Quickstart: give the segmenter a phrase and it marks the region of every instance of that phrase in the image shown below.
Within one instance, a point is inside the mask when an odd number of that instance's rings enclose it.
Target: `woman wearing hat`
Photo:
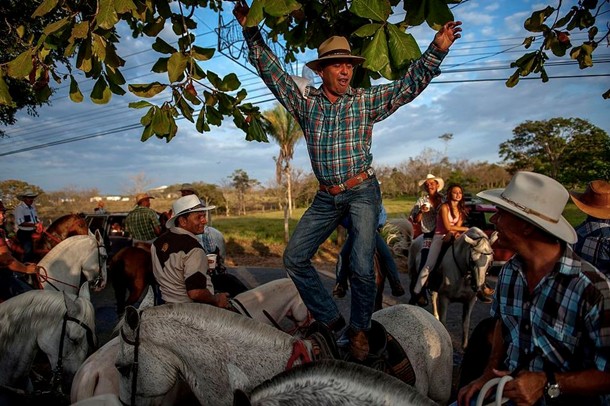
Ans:
[[[20,262],[13,257],[9,248],[4,227],[6,208],[0,199],[0,302],[8,299],[18,294],[31,289],[28,285],[14,277],[13,272],[32,274],[36,272],[36,264],[32,263],[26,265]]]
[[[574,246],[574,251],[582,258],[590,262],[605,274],[610,276],[610,182],[602,180],[596,180],[589,183],[584,193],[572,192],[570,194],[573,201],[579,209],[588,215],[585,221],[576,228],[578,240]]]
[[[305,64],[320,76],[322,84],[318,89],[308,85],[301,89],[265,43],[257,27],[245,27],[249,8],[244,0],[239,0],[232,12],[244,29],[244,34],[249,50],[249,59],[267,86],[284,107],[294,116],[303,130],[313,171],[319,183],[319,190],[310,208],[301,218],[284,252],[284,263],[304,302],[316,320],[322,323],[339,336],[346,323],[331,295],[324,289],[319,276],[311,261],[322,242],[328,238],[345,216],[349,216],[356,231],[350,259],[351,269],[352,302],[349,327],[346,332],[351,356],[360,362],[367,357],[369,350],[368,339],[376,292],[373,264],[376,229],[381,201],[381,195],[372,165],[371,147],[374,124],[384,119],[415,98],[440,72],[439,66],[453,43],[461,34],[460,22],[447,22],[436,34],[433,42],[418,60],[414,61],[401,79],[365,89],[355,89],[350,86],[355,67],[366,62],[363,57],[352,54],[348,38],[333,35],[318,46],[318,58]]]
[[[424,193],[416,202],[409,215],[409,219],[413,224],[415,228],[420,230],[423,235],[423,241],[420,253],[420,265],[416,275],[411,278],[410,289],[411,297],[408,304],[417,304],[425,307],[428,303],[426,292],[415,292],[414,288],[420,273],[427,261],[428,255],[435,232],[437,217],[437,211],[444,200],[440,192],[444,187],[444,180],[429,173],[425,179],[419,180],[418,185]],[[417,234],[412,237],[417,237]]]
[[[42,224],[39,220],[36,207],[33,200],[39,195],[30,189],[17,196],[22,201],[15,207],[14,212],[17,230],[17,237],[23,249],[23,261],[28,262],[34,260],[32,235],[37,231],[42,231]]]
[[[478,196],[493,203],[499,209],[490,219],[498,232],[498,245],[512,250],[516,253],[503,267],[499,275],[490,315],[496,320],[492,343],[492,352],[482,375],[459,391],[458,398],[459,405],[468,405],[488,380],[510,374],[513,378],[504,385],[503,396],[520,405],[608,405],[610,398],[610,283],[604,274],[574,253],[570,245],[577,241],[576,232],[562,215],[569,196],[568,192],[560,183],[545,175],[529,172],[516,172],[506,189],[496,189],[479,192]]]

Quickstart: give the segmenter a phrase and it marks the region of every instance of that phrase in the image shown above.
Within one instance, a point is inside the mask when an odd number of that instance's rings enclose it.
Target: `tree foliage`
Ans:
[[[39,187],[20,180],[9,179],[7,180],[0,181],[0,200],[2,200],[4,204],[7,208],[12,208],[19,204],[19,200],[18,196],[26,190],[31,190],[39,194],[43,193],[43,190]],[[43,196],[40,196],[37,201],[38,202],[42,201]]]
[[[529,170],[545,174],[556,179],[565,185],[575,186],[585,184],[593,179],[610,179],[610,137],[606,132],[585,120],[577,118],[553,118],[545,121],[527,121],[517,126],[513,131],[513,138],[500,144],[499,154],[507,164],[507,169],[512,173],[521,170]]]
[[[215,49],[198,46],[194,33],[198,25],[194,13],[198,8],[221,12],[224,3],[220,0],[92,0],[76,1],[42,0],[31,14],[33,22],[8,21],[9,28],[24,47],[10,61],[0,61],[0,105],[16,108],[18,104],[12,82],[19,81],[38,83],[37,100],[45,100],[50,91],[49,76],[56,82],[69,82],[71,101],[80,102],[84,99],[75,72],[80,71],[95,84],[88,98],[95,103],[107,103],[113,95],[124,95],[127,90],[142,99],[129,104],[131,108],[144,109],[141,140],[145,141],[153,136],[170,141],[177,133],[176,119],[181,116],[192,122],[199,132],[210,131],[211,126],[220,126],[225,118],[232,118],[235,125],[245,132],[247,140],[265,140],[262,117],[258,107],[244,101],[247,94],[237,76],[233,72],[223,77],[203,67],[214,55]],[[436,30],[447,21],[454,19],[451,9],[463,0],[288,0],[253,0],[247,23],[251,26],[264,24],[273,41],[284,40],[287,48],[286,62],[294,62],[296,53],[315,48],[330,35],[343,35],[350,38],[354,53],[366,56],[366,62],[355,71],[354,86],[368,86],[373,78],[395,79],[401,76],[412,61],[420,56],[420,49],[407,28],[425,24]],[[592,52],[607,35],[598,34],[596,17],[607,11],[610,0],[581,0],[561,18],[561,0],[558,5],[532,14],[524,26],[533,33],[541,33],[545,40],[539,50],[525,55],[513,64],[518,69],[506,84],[513,87],[520,77],[539,72],[544,82],[548,79],[544,67],[546,49],[561,57],[568,52],[583,68],[593,65]],[[151,37],[152,48],[161,55],[150,68],[154,72],[167,75],[166,80],[149,83],[127,83],[121,71],[125,62],[117,52],[119,24],[126,25],[135,37]],[[588,29],[590,39],[578,47],[572,47],[569,41],[570,31]],[[170,27],[177,40],[168,42],[157,36],[165,27]],[[405,12],[404,20],[390,24],[389,19],[400,6]],[[158,95],[164,96],[162,104],[154,104],[150,99]],[[527,48],[536,40],[533,35],[524,41]],[[38,31],[29,28],[34,25],[41,26]]]

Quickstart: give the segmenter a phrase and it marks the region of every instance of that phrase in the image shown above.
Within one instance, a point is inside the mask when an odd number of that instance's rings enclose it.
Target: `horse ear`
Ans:
[[[245,392],[240,389],[235,389],[234,394],[233,406],[251,406],[251,403],[249,397]]]
[[[138,310],[136,309],[132,306],[128,306],[125,310],[125,321],[129,327],[133,330],[134,330],[138,327],[140,318]]]
[[[466,234],[463,234],[464,238],[464,239],[469,245],[474,246],[476,245],[476,241],[470,237]]]
[[[89,300],[91,300],[90,295],[89,282],[87,281],[85,281],[81,286],[79,290],[78,297],[83,298]]]
[[[490,244],[493,245],[498,239],[498,231],[494,231],[491,235],[489,239],[490,240]]]
[[[148,286],[147,292],[145,296],[142,300],[139,307],[139,310],[143,310],[149,307],[153,307],[155,302],[154,297],[154,292],[152,286]]]
[[[103,238],[98,228],[95,232],[95,237],[98,244],[103,244]]]
[[[79,308],[75,301],[70,295],[65,292],[61,292],[63,293],[64,301],[66,307],[67,313],[68,316],[72,317],[76,317],[78,316]]]

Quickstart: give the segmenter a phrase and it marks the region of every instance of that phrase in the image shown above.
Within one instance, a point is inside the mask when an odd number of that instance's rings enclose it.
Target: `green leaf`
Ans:
[[[194,110],[190,105],[185,99],[181,97],[177,105],[183,116],[188,120],[192,122],[194,122],[193,115]]]
[[[151,124],[153,132],[158,135],[164,135],[169,133],[170,126],[169,121],[169,117],[164,109],[157,109],[153,114],[152,120]]]
[[[78,51],[76,63],[76,67],[86,73],[90,72],[92,68],[91,46],[89,42],[85,40],[80,46]]]
[[[394,68],[400,69],[408,65],[412,61],[418,59],[421,55],[420,49],[416,41],[411,34],[405,33],[393,24],[388,24],[387,27],[389,37],[388,46],[392,64]]]
[[[159,53],[170,54],[177,52],[177,49],[172,46],[162,39],[158,37],[157,37],[155,41],[152,46],[153,49]]]
[[[192,57],[200,61],[206,61],[212,58],[214,54],[215,50],[214,48],[204,48],[197,46],[194,45],[191,50],[191,53]]]
[[[505,83],[507,87],[511,88],[517,85],[520,79],[519,76],[519,70],[517,70]]]
[[[408,25],[413,26],[419,26],[425,21],[426,17],[426,0],[412,0],[404,2],[404,8],[406,12],[405,21]]]
[[[163,30],[165,23],[166,19],[160,16],[155,19],[155,20],[151,22],[146,24],[142,30],[142,32],[146,35],[150,37],[155,37]]]
[[[130,84],[128,87],[129,91],[136,95],[140,97],[144,97],[148,98],[152,97],[165,90],[166,86],[158,82],[155,82],[147,84]]]
[[[145,142],[146,141],[153,135],[152,126],[148,125],[146,127],[145,125],[143,132],[141,136],[141,142]]]
[[[13,78],[20,79],[28,76],[33,69],[32,54],[32,50],[27,50],[22,53],[13,60],[8,63],[8,76]]]
[[[133,1],[131,0],[114,0],[114,5],[115,9],[118,14],[132,13],[137,12],[137,8]]]
[[[37,8],[31,16],[33,20],[34,19],[45,15],[51,11],[57,6],[58,2],[58,0],[44,0]]]
[[[122,96],[126,93],[124,89],[115,83],[110,81],[108,81],[108,85],[110,90],[112,93],[117,95]]]
[[[219,76],[215,73],[211,71],[208,71],[207,74],[207,78],[210,83],[217,89],[221,89],[220,88],[222,85],[222,81]]]
[[[141,101],[134,102],[130,102],[128,105],[128,107],[138,109],[154,106],[149,102],[144,100],[139,100]]]
[[[157,106],[151,105],[151,106],[145,115],[141,117],[140,122],[143,126],[148,126],[152,123],[152,119],[155,113],[158,108]],[[131,104],[133,103],[130,103],[130,107],[132,107]],[[138,102],[136,103],[140,103],[142,102]],[[139,108],[141,107],[137,107],[135,108]]]
[[[70,20],[70,18],[69,17],[65,17],[53,23],[48,25],[44,28],[43,33],[47,35],[50,35],[58,31],[59,31],[69,24]]]
[[[253,0],[248,13],[246,21],[246,27],[253,27],[257,26],[262,21],[264,17],[263,10],[263,4],[264,0]]]
[[[531,16],[525,21],[524,26],[525,29],[531,32],[541,32],[548,29],[544,22],[555,10],[552,6],[547,6],[544,10],[540,10],[533,12]]]
[[[272,16],[277,17],[281,17],[289,15],[292,12],[296,10],[301,9],[301,4],[294,0],[266,0],[264,6],[265,12]]]
[[[8,87],[4,79],[4,76],[3,76],[0,71],[0,105],[10,106],[11,107],[15,107],[16,105],[13,101],[10,94]]]
[[[106,30],[112,29],[119,20],[118,16],[115,10],[114,0],[98,0],[98,12],[96,18],[97,26],[98,26]]]
[[[91,92],[90,97],[93,102],[97,104],[105,104],[109,102],[112,94],[104,78],[100,76],[96,82]]]
[[[167,71],[167,66],[169,59],[169,57],[162,57],[157,60],[153,66],[152,65],[151,71],[158,73],[168,72]]]
[[[126,81],[122,74],[118,69],[114,68],[111,67],[107,65],[106,68],[107,79],[111,82],[117,85],[122,85],[126,83]]]
[[[269,142],[266,134],[263,128],[261,118],[256,118],[251,121],[247,131],[246,140],[248,141]]]
[[[89,34],[89,23],[86,21],[85,21],[75,24],[72,30],[72,37],[78,39],[82,39],[86,38]]]
[[[223,78],[222,81],[216,80],[214,84],[217,89],[224,92],[236,90],[240,87],[241,84],[235,73],[230,73]],[[209,70],[208,75],[209,77],[210,72]],[[214,73],[213,75],[218,78]]]
[[[210,131],[210,127],[209,126],[205,120],[206,115],[205,112],[205,107],[203,107],[200,111],[197,118],[196,125],[196,130],[201,133],[205,132],[204,131],[208,132]]]
[[[363,67],[373,71],[381,71],[385,66],[389,64],[389,56],[388,45],[385,30],[378,30],[373,39],[363,50],[362,56],[366,58]]]
[[[220,126],[222,122],[222,115],[217,109],[212,106],[208,106],[206,109],[206,113],[207,121],[210,125]]]
[[[83,101],[83,95],[80,90],[77,82],[71,74],[70,77],[70,82],[69,95],[70,99],[74,102],[79,103]]]
[[[93,33],[92,36],[91,40],[92,39],[91,43],[93,55],[97,56],[100,61],[101,61],[105,60],[106,56],[106,40],[101,36],[97,34]]]
[[[358,37],[365,38],[373,36],[379,28],[383,27],[383,25],[376,23],[370,23],[372,24],[367,24],[357,29],[352,35],[354,35]]]
[[[428,0],[428,15],[426,16],[426,20],[429,26],[433,29],[437,31],[446,23],[454,20],[453,14],[446,3],[442,0]]]
[[[184,55],[180,52],[175,52],[169,58],[167,67],[168,69],[168,76],[171,83],[179,81],[184,75],[184,72],[187,66],[187,64],[190,58]]]
[[[391,12],[391,6],[389,0],[353,0],[349,10],[352,13],[360,17],[384,23],[387,20]]]

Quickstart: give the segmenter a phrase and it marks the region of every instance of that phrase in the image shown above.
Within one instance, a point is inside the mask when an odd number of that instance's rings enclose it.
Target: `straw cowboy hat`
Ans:
[[[562,213],[569,198],[569,193],[560,183],[549,177],[541,174],[523,171],[515,174],[506,189],[495,189],[479,192],[477,196],[491,202],[497,206],[519,217],[567,243],[573,244],[578,240],[575,230],[562,215]]]
[[[425,191],[424,185],[426,181],[431,179],[437,181],[438,185],[437,191],[441,191],[444,187],[444,181],[442,178],[434,176],[433,174],[428,174],[425,179],[423,179],[418,182],[418,186],[423,190]]]
[[[176,226],[175,222],[178,217],[184,214],[189,213],[195,212],[206,211],[216,208],[216,206],[203,206],[199,198],[195,195],[188,195],[178,199],[173,203],[172,208],[173,216],[167,221],[166,225],[168,228]]]
[[[570,192],[570,196],[577,207],[585,213],[593,217],[600,219],[610,219],[610,182],[603,180],[596,180],[589,183],[584,193],[579,193],[574,191]]]
[[[149,195],[146,193],[140,193],[136,195],[136,203],[139,204],[142,200],[147,199],[154,199],[154,197]]]
[[[30,189],[26,189],[23,193],[19,194],[18,197],[19,199],[28,198],[36,198],[39,194]]]
[[[327,61],[335,59],[348,59],[355,65],[362,64],[365,60],[365,58],[351,54],[351,48],[349,42],[345,37],[337,36],[333,36],[320,44],[318,48],[318,58],[305,64],[305,65],[314,71],[318,71],[321,63]]]

